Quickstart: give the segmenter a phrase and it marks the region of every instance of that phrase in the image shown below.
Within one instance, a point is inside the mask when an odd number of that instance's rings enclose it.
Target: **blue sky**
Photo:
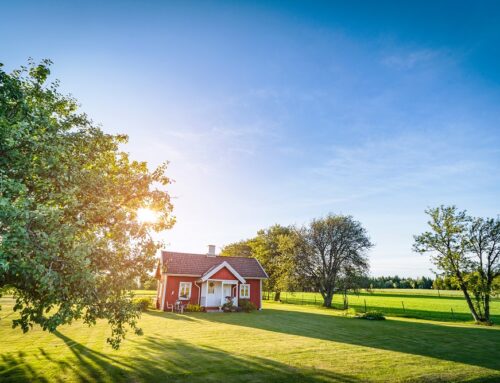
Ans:
[[[276,223],[300,225],[330,212],[352,215],[364,224],[376,246],[370,253],[372,274],[430,275],[428,259],[411,252],[412,236],[425,229],[425,208],[442,204],[455,204],[475,215],[494,216],[500,214],[500,47],[499,6],[492,2],[302,2],[100,2],[15,2],[3,3],[0,27],[0,60],[9,70],[26,63],[28,57],[53,59],[53,76],[61,80],[63,92],[75,95],[86,112],[108,132],[128,133],[131,143],[125,148],[134,158],[146,160],[153,166],[169,159],[177,225],[163,236],[172,250],[204,252],[209,242],[219,246],[251,236],[259,229]]]

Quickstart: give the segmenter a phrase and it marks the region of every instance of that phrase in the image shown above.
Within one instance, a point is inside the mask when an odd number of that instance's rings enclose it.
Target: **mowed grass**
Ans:
[[[367,310],[373,310],[380,311],[387,315],[401,317],[457,322],[471,322],[472,318],[461,291],[441,291],[421,289],[380,289],[369,291],[362,290],[359,294],[349,294],[348,299],[349,307],[357,311],[365,311],[365,303]],[[297,304],[322,305],[323,299],[319,293],[294,293],[286,292],[281,294],[281,300],[286,303]],[[494,322],[500,323],[500,299],[496,298],[491,301],[491,317]],[[333,306],[340,309],[343,305],[343,299],[341,295],[334,295]],[[270,294],[269,298],[273,301],[274,295]]]
[[[0,325],[0,381],[111,382],[394,382],[496,382],[500,381],[500,326],[486,327],[463,323],[442,322],[403,318],[390,318],[385,321],[368,321],[343,316],[342,312],[311,305],[298,305],[266,302],[263,311],[251,313],[196,313],[180,315],[153,310],[143,314],[140,323],[144,331],[144,336],[129,335],[119,351],[113,351],[105,342],[110,330],[103,321],[90,328],[78,322],[61,328],[53,335],[37,328],[25,335],[18,329],[11,329],[12,299],[5,297],[0,299],[2,306]]]

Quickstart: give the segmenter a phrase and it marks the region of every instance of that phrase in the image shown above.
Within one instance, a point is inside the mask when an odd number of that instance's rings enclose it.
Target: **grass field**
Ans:
[[[382,289],[369,292],[363,290],[359,294],[349,294],[349,307],[357,311],[364,311],[366,306],[368,310],[377,310],[391,316],[456,322],[457,321],[467,322],[473,321],[461,291],[443,291],[416,289]],[[281,293],[281,300],[286,303],[299,304],[321,305],[323,301],[320,293]],[[493,322],[500,323],[500,299],[496,298],[491,301],[491,309]],[[333,302],[334,307],[341,308],[343,304],[341,295],[335,295]],[[270,294],[269,298],[273,301],[274,295]]]
[[[26,336],[10,327],[12,299],[3,296],[0,326],[0,382],[46,381],[67,382],[77,381],[138,382],[143,381],[166,382],[333,382],[395,382],[406,381],[439,382],[447,381],[488,382],[500,382],[500,326],[484,327],[462,322],[443,322],[396,317],[383,321],[366,321],[342,316],[341,311],[323,309],[313,305],[286,304],[265,302],[263,311],[251,313],[196,313],[183,315],[150,311],[142,315],[141,322],[145,334],[141,336],[130,335],[119,351],[114,351],[105,343],[110,329],[102,322],[90,328],[79,323],[63,327],[52,335],[36,328]],[[424,312],[445,310],[433,302],[437,299],[423,294],[417,297],[431,304]],[[373,296],[374,300],[390,302],[397,290],[385,297]],[[498,302],[493,311],[498,315]]]

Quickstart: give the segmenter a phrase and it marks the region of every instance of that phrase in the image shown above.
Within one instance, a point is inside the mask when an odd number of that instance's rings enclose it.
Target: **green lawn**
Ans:
[[[454,323],[390,317],[387,321],[368,321],[345,317],[337,310],[329,310],[314,306],[266,302],[263,311],[251,313],[196,313],[183,315],[150,311],[143,315],[140,321],[145,333],[142,337],[130,335],[119,351],[114,351],[105,343],[110,329],[102,322],[90,328],[79,323],[63,327],[53,335],[36,328],[25,336],[18,330],[11,329],[11,298],[5,297],[0,299],[2,307],[0,325],[0,381],[80,381],[139,382],[143,381],[166,382],[324,382],[407,381],[440,382],[447,381],[500,382],[500,326],[484,327],[460,322]],[[433,298],[421,298],[433,302]]]
[[[380,289],[370,292],[362,291],[359,295],[355,294],[349,295],[349,307],[357,311],[365,311],[365,301],[368,310],[377,310],[391,316],[458,322],[471,322],[472,318],[461,291],[442,291],[418,289]],[[281,300],[287,303],[300,304],[321,305],[323,301],[319,293],[281,293]],[[492,299],[491,306],[492,320],[500,324],[500,298]],[[342,307],[342,299],[341,295],[335,295],[333,305],[338,308]],[[271,293],[270,300],[274,299]]]

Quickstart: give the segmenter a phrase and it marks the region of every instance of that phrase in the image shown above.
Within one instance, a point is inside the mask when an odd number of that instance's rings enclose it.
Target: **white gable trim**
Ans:
[[[261,278],[254,278],[257,279],[268,279],[269,277],[267,273],[264,269],[261,264],[257,258],[254,258],[257,262],[259,266],[263,272],[266,276],[267,277]]]
[[[201,279],[202,281],[206,281],[213,275],[225,267],[242,283],[246,283],[246,281],[230,264],[226,261],[224,261],[216,267],[208,272],[208,273],[204,274]]]

